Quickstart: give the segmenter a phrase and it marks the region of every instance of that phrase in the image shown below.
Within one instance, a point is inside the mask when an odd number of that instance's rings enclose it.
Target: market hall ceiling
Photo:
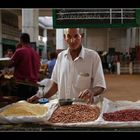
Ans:
[[[5,14],[6,15],[10,13],[16,15],[17,15],[17,16],[22,14],[22,9],[8,9],[4,8],[6,9],[1,9],[3,16]],[[43,9],[39,9],[39,16],[52,16],[52,9],[50,8],[45,8],[47,9],[41,8]]]

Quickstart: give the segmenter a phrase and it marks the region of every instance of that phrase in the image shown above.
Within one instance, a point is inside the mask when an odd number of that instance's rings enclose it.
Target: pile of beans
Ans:
[[[121,110],[113,112],[104,113],[103,115],[103,119],[107,121],[140,121],[140,109],[123,109],[125,110]]]
[[[99,107],[96,106],[94,107],[90,105],[82,104],[71,104],[73,105],[60,106],[54,111],[50,119],[49,120],[50,122],[55,123],[71,123],[84,122],[93,121],[97,119],[100,113],[100,111]]]

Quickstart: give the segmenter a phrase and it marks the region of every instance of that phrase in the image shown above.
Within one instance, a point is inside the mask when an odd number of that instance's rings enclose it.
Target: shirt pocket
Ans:
[[[76,84],[75,85],[78,89],[83,90],[90,88],[91,81],[91,77],[90,76],[86,76],[78,75],[76,79]]]

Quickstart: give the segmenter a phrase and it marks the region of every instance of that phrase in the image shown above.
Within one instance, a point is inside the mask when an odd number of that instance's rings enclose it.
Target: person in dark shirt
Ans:
[[[32,86],[30,85],[35,85],[39,79],[39,74],[40,62],[40,58],[36,51],[31,47],[30,42],[30,38],[29,34],[25,33],[22,33],[20,37],[20,44],[23,46],[15,50],[15,52],[11,59],[10,66],[13,66],[15,70],[14,71],[14,76],[17,83],[30,83],[26,85],[24,84],[17,84],[16,89],[16,91],[14,93],[15,95],[20,97],[21,100],[25,100],[29,97],[35,94],[38,89],[38,87]]]

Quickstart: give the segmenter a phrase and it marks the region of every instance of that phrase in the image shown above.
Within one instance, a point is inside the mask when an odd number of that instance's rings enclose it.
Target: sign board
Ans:
[[[76,8],[74,9],[70,8],[60,8],[56,9],[53,9],[53,27],[56,28],[81,28],[79,27],[84,28],[92,27],[90,28],[99,27],[120,27],[136,27],[140,25],[140,24],[136,22],[140,22],[140,9],[130,8]]]

